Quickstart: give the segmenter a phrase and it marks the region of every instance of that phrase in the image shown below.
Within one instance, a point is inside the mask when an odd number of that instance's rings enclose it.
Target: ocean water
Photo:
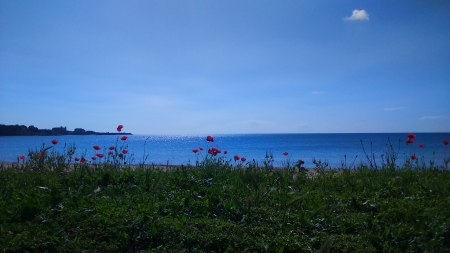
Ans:
[[[232,160],[235,154],[246,158],[248,162],[254,159],[260,163],[264,160],[266,153],[272,154],[275,161],[274,165],[280,167],[288,161],[294,162],[299,159],[305,161],[305,167],[314,168],[313,159],[328,163],[332,167],[341,167],[343,162],[348,166],[353,164],[368,163],[364,151],[369,155],[374,154],[376,161],[380,164],[382,155],[389,151],[389,140],[398,156],[398,161],[400,165],[414,153],[420,161],[427,162],[434,161],[436,165],[443,165],[445,157],[450,157],[450,145],[444,145],[443,140],[450,140],[450,133],[418,133],[414,143],[406,146],[407,133],[359,133],[343,134],[231,134],[213,135],[215,140],[212,144],[206,141],[206,135],[132,135],[125,141],[121,141],[119,136],[29,136],[0,137],[0,161],[11,162],[17,161],[18,156],[28,154],[29,150],[38,150],[42,147],[53,146],[50,141],[55,138],[60,142],[51,149],[57,152],[62,152],[70,146],[76,146],[75,156],[89,158],[99,152],[107,153],[107,148],[112,145],[125,146],[129,151],[129,155],[133,155],[134,163],[179,165],[189,163],[194,164],[197,159],[202,160],[206,154],[207,148],[216,147],[223,151],[220,155]],[[194,154],[191,149],[203,147],[204,151]],[[102,147],[101,152],[93,149],[94,144]],[[418,143],[424,143],[424,147],[420,148]],[[225,150],[229,151],[227,155],[222,154]],[[288,152],[287,157],[282,154]]]

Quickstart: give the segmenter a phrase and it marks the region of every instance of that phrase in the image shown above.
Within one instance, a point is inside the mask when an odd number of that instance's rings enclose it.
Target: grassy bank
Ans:
[[[303,170],[289,168],[278,170],[268,167],[257,167],[252,165],[232,167],[214,156],[195,167],[180,167],[168,170],[139,167],[132,170],[126,167],[119,169],[115,165],[102,164],[98,165],[80,164],[68,171],[65,163],[56,163],[51,167],[41,164],[26,163],[2,169],[0,173],[0,240],[1,250],[8,252],[83,252],[317,252],[448,252],[450,248],[450,171],[434,168],[428,169],[415,163],[408,163],[399,168],[387,167],[375,170],[362,165],[352,170],[326,170],[318,165],[312,178]]]

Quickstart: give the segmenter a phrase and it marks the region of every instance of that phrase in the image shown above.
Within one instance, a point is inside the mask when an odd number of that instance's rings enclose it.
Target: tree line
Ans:
[[[66,127],[55,127],[51,129],[40,129],[32,125],[28,126],[22,125],[8,125],[0,124],[0,136],[44,136],[67,135],[116,135],[120,134],[125,135],[131,135],[131,133],[101,133],[93,131],[87,131],[81,128],[77,128],[73,131],[69,131]]]

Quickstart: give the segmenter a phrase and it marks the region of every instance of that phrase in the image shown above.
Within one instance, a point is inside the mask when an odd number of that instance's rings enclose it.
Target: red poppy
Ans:
[[[84,164],[86,163],[86,160],[83,156],[80,161],[83,165]]]
[[[52,144],[56,145],[58,142],[58,140],[54,139],[55,140],[51,140]]]
[[[96,157],[94,156],[93,155],[92,160],[96,160]]]
[[[425,145],[422,143],[421,143],[417,146],[422,147]]]
[[[288,155],[288,152],[284,152],[283,155],[286,156]]]
[[[42,154],[43,153],[39,153],[36,155],[40,158],[46,156]]]
[[[100,146],[96,145],[92,147],[96,150],[100,150],[101,149]]]
[[[123,154],[127,154],[128,152],[129,151],[125,149],[123,150],[122,151]]]
[[[200,151],[198,149],[194,149],[193,148],[192,152],[196,153]]]
[[[217,152],[215,152],[211,149],[208,149],[208,153],[214,156],[218,155],[217,154]]]
[[[226,150],[225,149],[224,154],[228,154],[228,151]]]
[[[98,157],[101,158],[105,157],[104,156],[104,155],[99,153],[95,155]]]
[[[208,142],[214,142],[214,138],[211,136],[207,136],[206,139]]]
[[[80,161],[80,158],[76,157],[75,160],[76,162]]]
[[[121,131],[123,127],[123,125],[118,125],[117,130],[118,132],[122,132]]]
[[[127,140],[127,136],[122,136],[121,139],[123,141]]]
[[[215,147],[214,147],[210,149],[209,148],[208,153],[213,155],[214,156],[215,156],[219,153],[221,153],[221,150]]]
[[[448,140],[444,140],[444,144],[447,145],[450,143],[450,141]]]
[[[22,155],[18,157],[20,158],[18,159],[24,160],[25,158],[26,157]]]
[[[412,160],[415,160],[416,159],[416,155],[414,153],[411,157]]]
[[[111,146],[107,149],[112,150],[116,149],[115,148],[114,146]]]
[[[412,139],[416,138],[416,134],[411,133],[407,134],[408,139],[409,138]]]
[[[237,155],[235,155],[234,158],[235,161],[240,160],[240,157]]]
[[[199,147],[200,152],[201,151],[205,149],[203,147]]]
[[[121,153],[118,155],[121,159],[123,156],[123,154]]]
[[[245,156],[244,158],[243,156],[241,159],[242,162],[245,162],[246,160]]]
[[[406,145],[411,144],[413,144],[414,143],[414,139],[409,138],[409,139],[406,140]]]
[[[109,150],[108,155],[112,155],[114,153],[110,151]]]

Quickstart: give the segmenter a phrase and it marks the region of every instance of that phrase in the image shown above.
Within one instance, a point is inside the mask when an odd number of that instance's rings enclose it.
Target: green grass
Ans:
[[[277,170],[270,167],[260,168],[251,163],[246,167],[233,168],[219,158],[209,157],[197,167],[177,168],[166,170],[149,167],[127,168],[118,169],[113,165],[77,165],[69,173],[64,159],[56,159],[1,168],[0,175],[0,250],[9,252],[235,252],[450,252],[450,171],[435,168],[427,169],[412,162],[393,169],[385,166],[380,169],[370,169],[362,164],[353,170],[326,170],[319,166],[316,170],[317,174],[311,178],[304,170],[287,169]]]

